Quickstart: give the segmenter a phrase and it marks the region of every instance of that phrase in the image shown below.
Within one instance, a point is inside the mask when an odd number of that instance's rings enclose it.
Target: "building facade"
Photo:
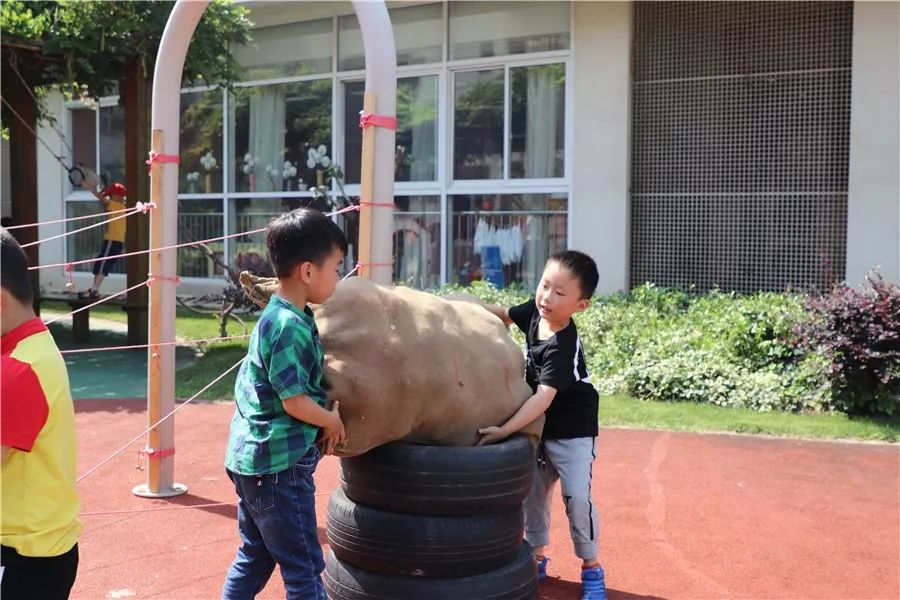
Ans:
[[[533,287],[548,254],[569,247],[589,252],[600,264],[600,293],[612,293],[650,280],[658,285],[743,291],[821,288],[841,279],[856,284],[876,266],[887,279],[900,281],[900,4],[893,2],[450,2],[390,2],[398,60],[398,128],[395,158],[395,281],[426,289],[486,277]],[[199,87],[182,91],[179,213],[183,241],[259,229],[274,214],[309,203],[329,161],[341,166],[347,196],[358,195],[364,60],[359,27],[349,2],[278,2],[250,1],[254,44],[234,50],[245,76],[231,92]],[[56,97],[49,100],[77,161],[94,167],[109,180],[124,180],[124,113],[114,96],[88,107]],[[99,206],[85,191],[74,189],[50,153],[39,147],[39,211],[41,220],[95,213]],[[187,249],[178,255],[183,294],[202,294],[222,288],[222,273],[203,254]],[[60,262],[93,256],[103,232],[95,230],[41,246],[41,262]],[[248,234],[210,246],[225,260],[264,251],[262,236]],[[64,273],[44,271],[41,284],[48,290],[62,290]],[[43,127],[41,138],[67,152],[51,128]],[[108,289],[124,288],[124,275],[113,275]],[[87,285],[87,269],[76,275],[77,285]],[[46,225],[40,238],[61,231]]]

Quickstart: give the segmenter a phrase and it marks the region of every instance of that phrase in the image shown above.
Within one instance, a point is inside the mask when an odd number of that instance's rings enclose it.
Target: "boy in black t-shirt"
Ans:
[[[554,254],[547,262],[534,299],[515,307],[488,306],[487,309],[509,325],[514,323],[526,334],[527,350],[526,378],[534,393],[503,426],[479,429],[479,445],[500,441],[523,427],[544,412],[546,420],[539,449],[532,489],[525,503],[525,537],[534,549],[539,571],[539,580],[545,577],[548,558],[544,556],[544,547],[549,543],[550,493],[559,479],[576,554],[582,559],[582,600],[606,600],[604,572],[598,561],[599,522],[591,496],[591,481],[595,439],[598,433],[598,395],[589,378],[580,339],[572,315],[586,309],[596,288],[598,277],[597,265],[589,256],[573,250]]]

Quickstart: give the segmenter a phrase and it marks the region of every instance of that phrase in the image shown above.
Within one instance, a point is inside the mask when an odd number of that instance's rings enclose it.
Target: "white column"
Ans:
[[[150,214],[150,244],[149,265],[152,276],[160,278],[150,283],[149,303],[148,368],[148,420],[151,426],[174,409],[175,368],[175,346],[155,346],[175,339],[176,284],[176,250],[160,251],[155,249],[177,245],[178,223],[178,163],[162,162],[151,166],[151,199],[158,206]],[[207,0],[177,0],[169,17],[161,39],[154,72],[151,120],[151,144],[153,151],[163,155],[179,156],[180,128],[180,87],[186,54],[194,32],[208,4]],[[148,460],[148,482],[133,488],[133,494],[146,497],[167,497],[185,493],[188,487],[174,482],[174,456],[151,456]],[[174,418],[168,418],[150,431],[148,447],[155,450],[174,448]]]
[[[631,10],[629,2],[591,2],[577,1],[572,3],[574,14],[573,23],[574,123],[572,141],[572,195],[570,201],[570,247],[588,253],[597,261],[600,277],[597,292],[605,294],[628,288],[630,208],[629,188],[630,174],[630,100]]]
[[[384,1],[352,0],[359,23],[365,51],[366,67],[365,90],[368,99],[374,94],[373,114],[396,117],[396,53],[392,25]],[[362,214],[360,220],[360,246],[359,255],[362,261],[372,263],[360,274],[381,285],[388,285],[392,282],[393,224],[393,208],[381,207],[363,207],[362,211],[371,210],[371,222]],[[365,145],[368,136],[364,133],[362,177],[366,177],[370,167],[374,170],[373,181],[361,181],[361,201],[382,204],[392,204],[394,196],[394,168],[395,130],[376,126],[374,133],[374,165],[367,164],[367,149]],[[362,248],[368,235],[370,239],[369,249]],[[372,227],[369,232],[362,231],[370,222]],[[370,192],[373,198],[367,198]]]
[[[851,285],[858,285],[872,268],[879,267],[885,279],[900,283],[900,2],[854,2],[852,72],[846,281]]]

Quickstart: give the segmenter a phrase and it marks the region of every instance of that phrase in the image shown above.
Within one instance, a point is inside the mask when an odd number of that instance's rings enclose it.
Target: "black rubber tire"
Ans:
[[[441,580],[390,576],[371,573],[338,560],[333,552],[329,551],[326,557],[326,567],[323,579],[329,600],[536,600],[538,596],[537,571],[531,547],[524,542],[513,561],[496,570],[476,576]]]
[[[520,506],[530,491],[534,465],[534,450],[527,437],[515,436],[501,443],[480,447],[463,447],[431,446],[397,442],[378,447],[360,456],[341,460],[341,486],[350,499],[367,506],[400,513],[442,516],[460,516],[492,513]]]
[[[328,505],[326,530],[330,545],[338,559],[359,568],[372,572],[390,575],[441,578],[467,577],[497,569],[513,560],[520,550],[523,534],[523,517],[521,507],[485,515],[457,517],[435,517],[412,515],[378,510],[355,503],[347,498],[341,490],[335,490]]]

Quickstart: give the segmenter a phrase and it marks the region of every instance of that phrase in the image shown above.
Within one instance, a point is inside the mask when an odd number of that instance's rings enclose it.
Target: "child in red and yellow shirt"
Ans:
[[[0,562],[4,570],[0,574],[0,598],[67,599],[75,579],[78,560],[77,541],[82,528],[78,518],[80,503],[76,489],[75,429],[74,410],[65,363],[45,324],[34,314],[26,257],[16,240],[4,229],[0,229],[0,371],[0,444],[2,448],[0,518]]]

